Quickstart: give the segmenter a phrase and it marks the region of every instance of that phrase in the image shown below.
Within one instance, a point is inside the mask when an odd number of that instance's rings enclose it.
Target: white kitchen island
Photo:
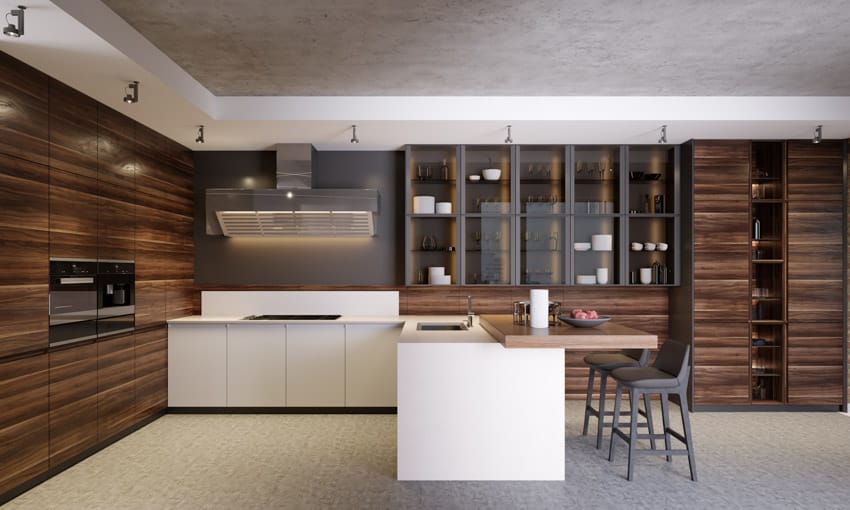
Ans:
[[[419,317],[405,322],[398,346],[398,480],[563,480],[565,475],[564,354],[563,349],[506,349],[476,322],[470,331],[416,331],[416,324],[446,318]]]

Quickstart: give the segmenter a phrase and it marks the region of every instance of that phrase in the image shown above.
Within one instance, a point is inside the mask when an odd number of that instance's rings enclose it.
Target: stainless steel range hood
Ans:
[[[207,235],[243,236],[374,236],[374,214],[378,212],[378,191],[374,189],[322,189],[312,188],[312,176],[315,165],[315,148],[310,144],[278,144],[276,148],[277,156],[277,189],[206,189],[206,231]]]

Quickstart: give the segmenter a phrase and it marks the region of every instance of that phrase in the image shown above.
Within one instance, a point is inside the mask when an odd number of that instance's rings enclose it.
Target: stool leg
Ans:
[[[671,448],[671,444],[669,430],[670,430],[669,415],[669,402],[667,392],[660,395],[661,399],[662,417],[664,432],[665,448],[668,452]],[[666,458],[667,462],[672,462],[672,456],[667,454]]]
[[[644,393],[643,397],[644,397],[645,414],[646,414],[648,429],[650,435],[654,435],[654,425],[652,415],[650,394]],[[651,445],[651,449],[656,449],[655,437],[651,437],[650,440]]]
[[[589,420],[591,414],[592,394],[595,372],[594,368],[592,366],[589,370],[588,383],[587,387],[586,404],[584,418],[584,422],[583,426],[582,435],[587,435]]]
[[[614,453],[614,439],[616,434],[615,431],[619,430],[618,426],[620,417],[620,411],[622,392],[622,386],[617,382],[616,390],[613,421],[609,445],[609,462],[613,461]]]
[[[596,448],[601,449],[603,434],[605,423],[605,414],[606,392],[608,373],[607,371],[600,371],[600,386],[598,402],[598,412],[597,437]]]
[[[633,476],[633,462],[634,458],[633,451],[636,447],[637,443],[637,425],[639,417],[639,401],[640,397],[637,390],[633,388],[630,392],[631,416],[629,440],[627,480],[632,482]]]
[[[690,472],[692,481],[697,481],[697,478],[691,431],[689,418],[688,403],[686,396],[684,392],[679,392],[680,408],[682,415],[682,419],[688,454]]]

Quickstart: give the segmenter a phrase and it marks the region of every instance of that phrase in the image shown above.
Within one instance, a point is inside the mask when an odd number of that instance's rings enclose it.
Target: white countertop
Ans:
[[[498,343],[495,339],[479,325],[479,317],[475,316],[473,328],[465,331],[421,331],[416,329],[419,322],[464,322],[468,319],[466,315],[417,315],[395,316],[371,316],[345,315],[335,320],[247,320],[243,317],[227,316],[209,316],[195,315],[169,320],[167,324],[252,324],[256,325],[271,324],[327,325],[338,324],[403,324],[402,332],[399,339],[399,343]]]

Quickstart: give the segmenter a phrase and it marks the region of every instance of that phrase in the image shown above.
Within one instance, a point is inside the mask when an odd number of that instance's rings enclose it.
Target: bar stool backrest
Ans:
[[[648,362],[649,356],[649,349],[623,349],[621,352],[622,354],[631,358],[638,362],[640,367],[646,367]]]
[[[653,365],[654,367],[675,377],[679,384],[686,384],[689,376],[689,346],[672,340],[667,340],[660,349]]]

